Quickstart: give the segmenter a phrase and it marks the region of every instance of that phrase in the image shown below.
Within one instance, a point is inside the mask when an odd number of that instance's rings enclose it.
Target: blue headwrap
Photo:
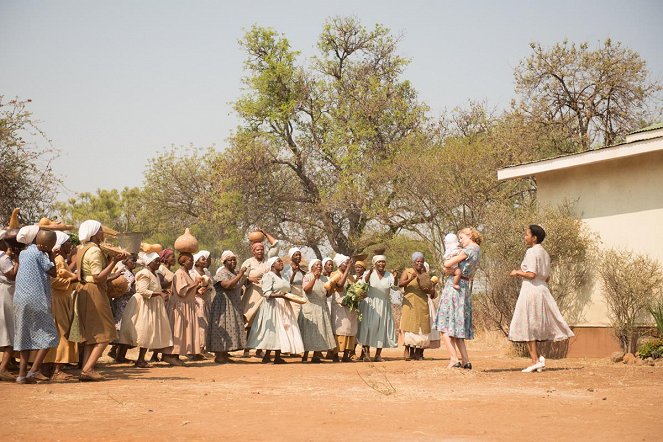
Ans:
[[[419,251],[412,253],[412,257],[411,257],[413,262],[420,258],[424,258],[424,256],[422,252],[417,252]]]

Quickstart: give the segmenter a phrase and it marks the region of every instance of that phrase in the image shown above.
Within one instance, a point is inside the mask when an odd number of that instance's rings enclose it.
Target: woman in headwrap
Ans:
[[[206,250],[202,250],[193,255],[194,267],[190,272],[191,277],[196,281],[200,282],[201,289],[196,298],[197,305],[196,310],[199,324],[200,340],[202,348],[200,356],[195,359],[200,360],[204,359],[202,355],[206,352],[206,338],[209,321],[211,304],[214,291],[210,273],[207,267],[210,259],[210,252]]]
[[[172,332],[164,300],[168,295],[162,288],[156,272],[160,263],[160,256],[155,252],[147,253],[141,251],[138,255],[138,261],[144,268],[137,273],[135,277],[136,293],[131,297],[124,310],[121,326],[119,340],[123,345],[139,347],[139,354],[134,366],[141,368],[145,368],[149,366],[145,360],[145,356],[148,349],[158,352],[169,353],[172,345]]]
[[[315,259],[310,262],[310,272],[303,277],[303,290],[309,302],[302,305],[298,318],[298,322],[304,347],[303,363],[307,360],[309,351],[314,351],[311,363],[321,363],[322,351],[330,351],[336,348],[330,312],[327,305],[327,298],[331,296],[331,288],[326,288],[328,278],[322,274],[322,264],[319,259]]]
[[[353,353],[356,342],[356,335],[358,331],[358,321],[357,314],[349,309],[349,307],[342,305],[342,300],[348,287],[357,281],[350,273],[353,266],[353,263],[350,257],[337,253],[334,258],[334,262],[337,266],[337,270],[331,274],[330,281],[332,285],[333,292],[332,307],[331,311],[334,325],[334,332],[336,343],[336,351],[343,353],[341,362],[351,362],[351,353]],[[332,357],[335,362],[339,360],[336,352]]]
[[[116,331],[119,332],[121,328],[121,324],[125,308],[129,301],[133,296],[135,292],[135,275],[132,273],[136,265],[137,256],[132,254],[128,256],[123,260],[117,263],[112,272],[118,273],[125,278],[128,283],[126,291],[119,296],[112,298],[111,303],[111,309],[113,313],[115,323]],[[121,344],[117,340],[112,343],[111,348],[107,354],[118,363],[126,363],[130,361],[125,357],[129,347]]]
[[[17,230],[0,230],[0,350],[4,354],[0,363],[0,380],[14,382],[15,378],[8,370],[10,364],[13,360],[14,320],[14,305],[13,300],[15,288],[15,281],[19,266],[18,258],[21,248],[16,239]]]
[[[279,241],[269,234],[261,230],[270,245],[266,255],[265,252],[265,245],[261,242],[256,242],[251,244],[251,252],[253,256],[242,263],[241,267],[247,269],[246,276],[245,289],[242,300],[243,315],[247,332],[247,336],[257,312],[263,300],[261,289],[261,280],[262,276],[270,271],[270,267],[267,263],[267,259],[277,256],[279,251]],[[248,357],[248,350],[246,350],[243,356]],[[255,355],[259,357],[262,351],[258,351]]]
[[[85,343],[83,358],[83,365],[80,377],[80,381],[98,381],[106,379],[95,371],[96,363],[108,344],[116,339],[116,329],[107,292],[107,282],[120,275],[112,273],[112,268],[126,256],[120,255],[114,255],[109,262],[98,246],[104,239],[104,234],[101,224],[94,220],[86,220],[79,228],[79,238],[82,244],[81,248],[77,255],[77,267],[79,274],[79,281],[76,300],[81,338]]]
[[[274,364],[283,364],[287,363],[281,358],[281,353],[298,354],[305,351],[297,321],[290,303],[284,299],[284,295],[290,291],[290,284],[280,276],[284,266],[282,260],[277,257],[272,257],[267,261],[270,271],[263,276],[261,282],[261,293],[264,300],[261,304],[248,338],[247,347],[256,349],[267,350],[262,360],[263,363],[269,363],[271,359],[271,351],[275,351]]]
[[[179,254],[178,262],[181,267],[175,272],[170,301],[169,317],[173,335],[173,346],[170,354],[164,353],[163,360],[173,365],[185,365],[179,358],[179,355],[201,355],[201,346],[198,316],[196,312],[197,304],[196,298],[198,294],[202,293],[200,280],[196,281],[191,277],[190,272],[193,267],[193,254],[185,252]]]
[[[222,253],[221,260],[223,264],[217,271],[214,280],[214,286],[216,293],[211,307],[210,320],[207,337],[208,350],[215,353],[215,363],[220,363],[234,362],[230,359],[229,352],[244,349],[246,345],[246,336],[243,319],[241,303],[242,284],[247,269],[243,267],[236,272],[237,256],[231,251],[227,250]]]
[[[370,347],[376,347],[374,362],[382,362],[381,354],[382,348],[397,348],[397,343],[394,323],[390,300],[390,290],[397,290],[393,274],[386,272],[386,257],[382,255],[375,255],[372,260],[373,266],[364,276],[364,280],[369,284],[368,296],[360,304],[360,311],[362,315],[357,338],[362,345],[361,359],[366,362],[370,362]]]
[[[404,343],[406,350],[406,360],[414,359],[419,360],[423,359],[423,349],[428,346],[429,342],[428,338],[430,333],[430,313],[428,303],[428,297],[435,297],[434,287],[424,265],[424,255],[420,252],[413,252],[412,257],[413,267],[403,270],[398,286],[404,289],[400,329],[404,334]]]
[[[301,265],[302,257],[302,253],[300,249],[296,247],[289,248],[288,254],[290,261],[290,265],[284,269],[283,276],[285,279],[289,281],[291,287],[290,292],[299,296],[304,296],[302,286],[304,274],[306,276],[306,269]],[[295,314],[298,317],[302,306],[298,304],[292,304],[292,307]]]
[[[171,269],[175,264],[176,260],[175,255],[172,249],[168,248],[163,250],[160,254],[160,264],[158,269],[157,274],[161,282],[162,288],[165,290],[169,290],[171,287],[174,273]]]
[[[465,228],[458,233],[459,240],[463,248],[461,252],[456,256],[444,261],[445,272],[447,279],[442,293],[434,328],[444,333],[443,338],[445,345],[450,356],[449,368],[459,368],[472,369],[465,344],[465,339],[473,339],[474,333],[472,318],[472,279],[479,265],[481,236],[478,231],[473,228]],[[460,290],[453,287],[453,268],[456,264],[461,270]],[[461,355],[461,360],[459,360],[456,348]]]
[[[17,235],[17,240],[28,246],[20,252],[19,259],[20,264],[16,277],[16,282],[14,298],[14,350],[20,352],[20,360],[19,375],[15,381],[20,384],[35,383],[39,381],[49,381],[48,377],[39,372],[40,368],[49,348],[57,347],[59,338],[51,310],[51,296],[50,285],[48,277],[55,277],[55,266],[53,262],[52,250],[56,241],[55,233],[51,231],[39,231],[39,226],[27,226],[20,229]],[[34,360],[29,372],[27,368],[31,351],[37,351],[33,354]]]
[[[329,257],[324,257],[322,260],[322,274],[328,278],[330,278],[334,268],[333,260]],[[333,296],[329,296],[327,299],[328,308],[331,314]]]
[[[73,378],[68,374],[61,370],[67,364],[79,362],[78,345],[74,342],[70,342],[67,338],[74,315],[73,292],[77,277],[67,264],[64,258],[69,256],[72,245],[68,234],[56,230],[56,242],[53,251],[56,274],[51,280],[52,312],[59,335],[59,343],[57,347],[49,350],[44,360],[46,364],[54,363],[51,381],[64,381]]]

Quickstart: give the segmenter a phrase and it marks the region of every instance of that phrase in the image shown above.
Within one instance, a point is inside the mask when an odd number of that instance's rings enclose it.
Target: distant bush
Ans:
[[[638,356],[643,359],[650,357],[655,359],[663,357],[663,338],[656,339],[652,339],[648,340],[642,344],[639,348],[638,352]]]

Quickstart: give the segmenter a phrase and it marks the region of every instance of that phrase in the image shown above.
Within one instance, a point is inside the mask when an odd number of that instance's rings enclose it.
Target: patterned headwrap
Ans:
[[[171,249],[169,248],[164,250],[159,254],[160,260],[163,264],[164,263],[167,261],[170,256],[174,255],[174,251]]]

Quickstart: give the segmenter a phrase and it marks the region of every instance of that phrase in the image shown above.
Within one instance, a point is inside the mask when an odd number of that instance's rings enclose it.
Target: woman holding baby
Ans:
[[[468,227],[459,232],[458,239],[461,247],[456,255],[444,260],[444,266],[447,279],[441,297],[434,328],[444,333],[443,338],[445,345],[450,356],[449,368],[463,368],[468,369],[472,368],[465,344],[465,339],[474,339],[472,316],[472,279],[479,265],[481,236],[476,229]],[[454,280],[454,271],[456,266],[460,269],[460,273],[457,285]],[[457,354],[460,353],[460,360]]]

